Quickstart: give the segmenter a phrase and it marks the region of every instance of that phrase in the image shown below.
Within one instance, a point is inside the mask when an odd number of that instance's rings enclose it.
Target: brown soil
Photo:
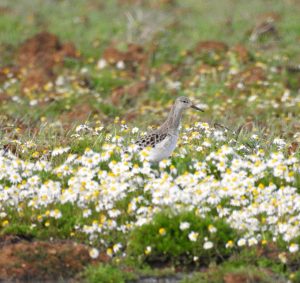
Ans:
[[[108,63],[113,64],[118,63],[116,62],[120,61],[124,60],[124,56],[125,56],[123,52],[119,51],[119,50],[112,46],[105,49],[103,53],[103,59],[105,59]]]
[[[238,44],[234,46],[231,50],[233,52],[237,55],[238,59],[243,63],[245,63],[249,61],[250,56],[249,52],[245,46],[240,44]]]
[[[59,40],[57,36],[47,32],[42,32],[26,40],[20,47],[17,53],[17,64],[22,70],[22,91],[31,90],[36,90],[44,86],[48,82],[54,80],[56,76],[54,70],[55,66],[61,66],[65,58],[68,57],[77,58],[78,54],[73,44],[69,43],[62,44]]]
[[[265,257],[273,261],[279,261],[279,257],[278,257],[281,252],[279,248],[273,243],[268,243],[267,245],[259,246],[257,247],[256,252],[258,257]]]
[[[57,280],[63,278],[70,278],[82,271],[86,265],[98,262],[108,262],[108,257],[104,254],[100,254],[96,260],[92,260],[89,254],[89,247],[85,245],[69,241],[57,241],[53,242],[35,241],[31,242],[20,238],[16,236],[7,236],[0,238],[0,281],[11,280],[39,280],[43,281],[50,280]]]
[[[18,71],[19,71],[17,67],[13,67],[8,66],[4,67],[1,67],[0,70],[0,83],[2,83],[6,81],[8,79],[12,77],[16,77],[18,75]]]
[[[0,103],[3,103],[9,100],[10,98],[6,93],[0,92]]]
[[[76,123],[82,123],[87,121],[90,115],[92,115],[94,111],[90,105],[90,104],[86,102],[83,102],[79,104],[74,106],[71,110],[67,112],[63,112],[60,116],[59,119],[63,124],[63,125],[68,127],[69,126],[74,125],[74,121],[76,121]]]
[[[138,113],[136,112],[130,112],[126,114],[125,114],[123,118],[124,118],[124,120],[129,122],[134,120],[138,117]]]
[[[263,81],[266,80],[266,74],[264,70],[260,67],[255,67],[257,66],[253,67],[250,67],[245,70],[240,72],[232,77],[232,78],[230,86],[232,88],[236,88],[239,83],[241,83],[245,85],[246,86],[250,86],[258,84]]]
[[[214,69],[215,68],[207,64],[202,63],[204,64],[201,64],[197,70],[198,73],[200,74],[211,73]]]
[[[8,14],[12,12],[12,9],[9,8],[4,6],[0,6],[0,15],[3,15]]]
[[[161,76],[162,74],[165,75],[170,75],[176,71],[178,67],[169,63],[165,63],[161,65],[160,65],[158,69],[157,70],[157,74],[158,72]]]
[[[250,277],[249,275],[242,273],[229,273],[225,275],[223,279],[225,283],[256,283],[263,282],[260,277],[256,275]]]
[[[139,71],[144,71],[148,56],[143,47],[139,45],[135,44],[129,44],[127,48],[127,51],[124,52],[120,51],[113,46],[111,46],[105,49],[103,55],[103,59],[105,59],[109,64],[113,65],[120,61],[123,61],[125,65],[126,70],[130,72],[135,73]]]
[[[282,16],[278,13],[271,11],[269,12],[263,13],[258,16],[258,23],[265,22],[273,22],[280,21],[282,18]]]
[[[227,51],[228,49],[228,45],[222,42],[218,41],[201,41],[196,45],[195,50],[196,52],[201,54],[202,53],[211,52],[222,53]]]
[[[148,82],[138,82],[134,84],[128,86],[120,87],[116,89],[112,92],[111,100],[114,105],[119,105],[122,99],[125,99],[124,103],[127,104],[132,102],[132,100],[138,98],[141,94],[142,96],[142,92],[146,90],[148,86],[147,83]]]
[[[172,64],[167,63],[163,64],[158,66],[159,67],[152,68],[149,74],[151,74],[151,77],[155,78],[156,81],[160,81],[163,75],[164,76],[168,76],[171,80],[176,81],[182,81],[182,79],[186,74],[187,70],[185,65],[181,64]]]

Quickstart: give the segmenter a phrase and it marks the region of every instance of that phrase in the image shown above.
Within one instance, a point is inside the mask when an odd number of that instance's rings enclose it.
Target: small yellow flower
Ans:
[[[3,228],[4,227],[8,226],[9,222],[8,220],[4,220],[2,223]]]
[[[160,228],[159,230],[159,234],[162,236],[166,235],[166,229],[164,228]]]
[[[46,226],[44,227],[49,227],[50,226],[50,222],[48,221],[46,221],[44,225]]]
[[[132,207],[133,207],[132,203],[130,203],[128,204],[127,213],[131,213],[133,211]]]
[[[226,244],[226,248],[232,248],[234,246],[234,242],[231,240],[229,240]]]
[[[295,277],[295,273],[291,273],[289,276],[289,279],[293,280]]]
[[[106,223],[104,222],[108,219],[107,218],[104,214],[100,214],[99,219],[99,221],[101,224]]]
[[[35,152],[32,154],[32,158],[38,158],[39,156],[39,152],[35,151],[37,152]]]
[[[288,174],[289,177],[293,177],[295,173],[292,171],[291,170]]]
[[[52,83],[48,83],[44,85],[44,90],[47,91],[51,90],[53,88],[53,84]]]
[[[107,255],[111,257],[113,256],[113,252],[112,248],[108,248],[106,252]]]
[[[147,246],[144,252],[146,254],[144,255],[149,255],[150,254],[152,250],[150,246]]]
[[[121,261],[120,258],[116,258],[114,262],[117,264],[120,264]]]
[[[265,240],[262,240],[261,244],[262,242],[262,245],[266,245],[267,244],[267,240],[263,239]]]

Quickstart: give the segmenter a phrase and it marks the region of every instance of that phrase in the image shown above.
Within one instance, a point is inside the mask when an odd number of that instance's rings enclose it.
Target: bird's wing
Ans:
[[[150,133],[147,135],[142,137],[134,143],[137,144],[139,146],[140,150],[144,149],[146,147],[152,147],[154,148],[157,144],[161,142],[166,138],[168,134],[167,133],[163,134],[162,133],[152,132],[154,133]]]

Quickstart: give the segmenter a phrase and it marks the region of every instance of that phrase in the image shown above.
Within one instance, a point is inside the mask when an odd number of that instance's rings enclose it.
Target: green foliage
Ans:
[[[213,283],[223,283],[224,279],[228,279],[224,282],[239,282],[258,283],[256,282],[265,283],[270,283],[274,281],[275,276],[273,277],[265,271],[254,266],[248,265],[241,267],[236,267],[228,265],[224,265],[226,266],[222,266],[209,269],[207,272],[196,273],[192,276],[184,279],[179,283],[204,283],[208,282]],[[274,282],[285,282],[283,278],[279,279]]]
[[[224,248],[227,242],[235,238],[235,233],[224,220],[215,220],[210,217],[202,218],[196,215],[193,211],[175,214],[168,211],[164,211],[155,215],[152,222],[135,228],[129,236],[128,251],[129,256],[137,257],[142,261],[151,262],[160,261],[162,262],[171,261],[175,264],[184,263],[192,263],[196,256],[200,262],[207,265],[211,260],[224,258],[230,256],[231,250]],[[210,249],[204,249],[203,246],[206,239],[212,242],[214,246]],[[198,233],[198,237],[193,242],[189,238],[189,234],[193,232]],[[184,230],[180,229],[180,224],[187,221],[191,226]],[[208,232],[211,224],[218,230],[214,233]],[[149,250],[151,247],[151,253]]]
[[[256,247],[251,248],[251,247],[246,248],[248,249],[243,249],[239,251],[239,252],[235,254],[224,264],[222,265],[230,266],[236,268],[241,268],[244,266],[255,266],[261,268],[270,270],[277,274],[285,275],[286,271],[286,266],[280,260],[278,256],[278,258],[274,258],[274,256],[271,258],[265,255],[262,255],[258,256],[258,248]],[[273,249],[273,253],[275,253],[275,251],[279,254],[280,254],[280,250],[276,250],[280,247],[274,245]],[[261,249],[269,250],[270,252],[271,248],[265,247],[261,247]]]
[[[13,209],[8,210],[9,224],[1,229],[1,235],[6,234],[10,234],[23,236],[28,237],[33,237],[39,239],[48,239],[51,237],[58,239],[67,239],[71,237],[72,232],[74,232],[74,225],[81,224],[84,220],[82,217],[82,215],[76,206],[69,203],[61,205],[57,205],[56,209],[60,211],[62,215],[60,218],[56,219],[48,215],[52,207],[45,207],[44,209],[40,209],[33,212],[31,208],[27,207],[20,212],[16,211]],[[40,219],[37,225],[32,226],[32,222],[37,219]],[[75,236],[82,241],[80,233]]]
[[[291,274],[290,277],[291,281],[294,282],[300,282],[300,270],[297,270],[297,271]]]
[[[13,223],[1,229],[1,235],[16,235],[28,238],[36,237],[36,232],[29,228],[31,227],[29,225],[23,224],[16,222],[18,223]]]
[[[100,264],[102,265],[94,266],[89,266],[84,273],[83,276],[86,280],[89,283],[123,283],[127,282],[128,279],[135,279],[134,275],[123,271],[118,268],[111,265],[110,265]]]

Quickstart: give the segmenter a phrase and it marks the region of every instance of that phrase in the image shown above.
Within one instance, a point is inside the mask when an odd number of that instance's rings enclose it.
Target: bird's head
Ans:
[[[204,110],[203,110],[198,107],[193,103],[192,102],[188,97],[181,96],[176,99],[175,104],[176,108],[180,109],[184,109],[191,108],[196,109],[196,110],[204,112]]]

